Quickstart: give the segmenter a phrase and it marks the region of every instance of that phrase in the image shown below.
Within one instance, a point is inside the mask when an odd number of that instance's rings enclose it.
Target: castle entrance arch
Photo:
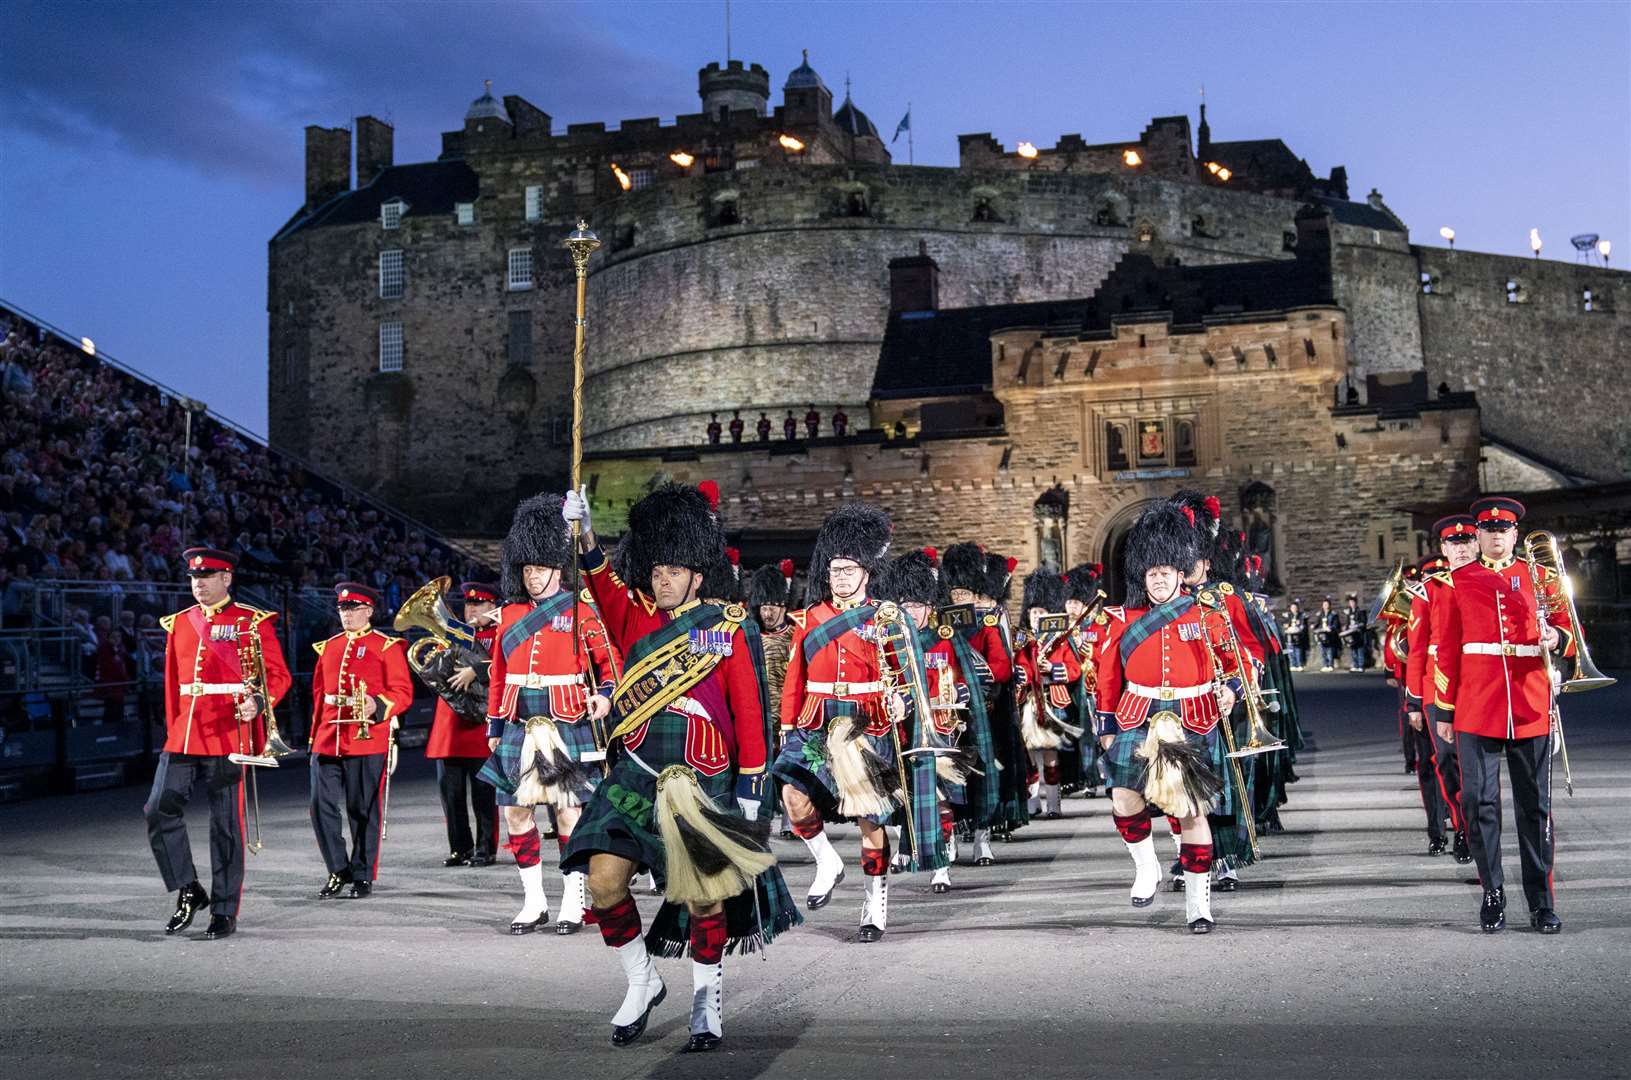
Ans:
[[[1104,566],[1102,585],[1109,598],[1107,602],[1112,605],[1120,605],[1125,601],[1125,571],[1127,539],[1131,528],[1146,507],[1160,500],[1151,498],[1138,501],[1126,506],[1113,516],[1103,530],[1098,559]]]

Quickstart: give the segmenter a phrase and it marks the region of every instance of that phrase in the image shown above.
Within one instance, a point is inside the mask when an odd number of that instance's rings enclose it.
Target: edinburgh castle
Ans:
[[[838,101],[806,58],[786,79],[775,108],[766,69],[734,61],[699,71],[700,113],[554,129],[550,115],[517,95],[478,97],[435,161],[396,165],[390,126],[366,116],[350,130],[308,127],[305,201],[269,244],[269,405],[271,441],[461,537],[501,532],[517,497],[566,484],[575,283],[561,240],[582,217],[604,242],[589,264],[583,473],[604,531],[615,532],[629,502],[661,478],[719,481],[726,524],[751,563],[805,551],[824,512],[846,498],[874,499],[894,513],[900,544],[980,540],[1033,566],[1116,560],[1117,543],[1140,505],[1184,485],[1216,492],[1280,588],[1304,595],[1372,588],[1394,558],[1422,551],[1421,515],[1482,490],[1533,490],[1631,475],[1631,393],[1616,375],[1631,350],[1631,282],[1609,268],[1417,246],[1377,190],[1353,198],[1343,167],[1319,176],[1279,139],[1215,140],[1206,117],[1157,117],[1126,142],[1005,147],[986,134],[962,135],[957,168],[903,166],[855,101]],[[741,441],[708,433],[740,417]]]

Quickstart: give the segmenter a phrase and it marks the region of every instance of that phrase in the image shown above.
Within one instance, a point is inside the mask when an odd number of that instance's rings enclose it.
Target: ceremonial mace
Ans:
[[[597,235],[589,229],[586,221],[580,218],[575,229],[562,243],[572,258],[576,277],[575,336],[573,360],[570,484],[573,491],[580,491],[582,447],[581,433],[586,321],[586,288],[588,259],[600,245]],[[581,523],[574,519],[571,528],[571,548],[570,603],[575,613],[580,589],[579,554]],[[574,616],[573,627],[574,663],[578,667],[581,653],[581,634]],[[597,732],[604,771],[607,746],[603,735]]]

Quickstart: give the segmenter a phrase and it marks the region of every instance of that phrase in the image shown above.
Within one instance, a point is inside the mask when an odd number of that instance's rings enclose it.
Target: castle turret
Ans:
[[[723,68],[716,61],[699,70],[698,81],[703,113],[719,120],[733,111],[752,110],[757,117],[766,115],[770,91],[768,71],[756,63],[745,67],[742,61],[730,60]]]
[[[814,127],[825,123],[832,114],[832,95],[819,76],[808,63],[808,50],[803,50],[803,60],[800,66],[791,72],[784,86],[784,117],[789,125],[796,126]]]

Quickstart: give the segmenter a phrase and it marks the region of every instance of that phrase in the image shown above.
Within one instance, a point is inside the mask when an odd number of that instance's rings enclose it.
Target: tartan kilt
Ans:
[[[835,701],[825,706],[824,725],[821,729],[793,729],[783,733],[782,746],[772,767],[772,776],[783,785],[795,787],[809,798],[826,823],[841,823],[856,820],[840,814],[838,786],[832,774],[827,751],[826,725],[841,716],[850,714],[851,703]],[[866,741],[871,752],[877,755],[889,768],[893,768],[897,759],[894,741],[890,735],[875,736],[863,733],[859,737]],[[864,819],[880,825],[892,823],[895,814],[885,816],[867,815]]]
[[[999,804],[988,823],[992,827],[1011,831],[1028,823],[1030,819],[1028,810],[1029,792],[1026,778],[1029,752],[1026,748],[1014,710],[1014,696],[1010,685],[1000,689],[988,711],[996,757],[1001,769],[999,776]]]
[[[495,788],[497,804],[503,806],[523,805],[515,796],[521,777],[523,766],[521,756],[526,734],[526,724],[511,719],[506,723],[500,738],[500,742],[480,771],[477,777]],[[573,756],[581,761],[583,754],[597,749],[591,724],[586,719],[577,722],[557,724],[557,730]],[[600,768],[592,762],[585,765],[584,771],[597,780]],[[581,803],[588,803],[593,787],[577,792]]]
[[[591,855],[606,852],[650,869],[660,886],[666,881],[666,857],[654,817],[657,774],[670,765],[685,764],[684,753],[689,717],[665,711],[652,718],[638,752],[622,748],[610,772],[587,803],[560,859],[561,872],[588,871]],[[778,865],[757,877],[754,890],[746,890],[724,902],[727,925],[727,952],[753,952],[768,944],[779,934],[803,922]],[[649,951],[670,958],[686,955],[689,949],[689,920],[686,906],[665,900],[645,936]],[[721,808],[736,809],[734,769],[711,777],[695,772],[701,790]]]
[[[1218,732],[1213,758],[1214,770],[1224,782],[1224,791],[1214,812],[1207,817],[1212,832],[1215,858],[1223,860],[1232,868],[1239,868],[1256,862],[1247,831],[1246,814],[1251,814],[1251,798],[1256,785],[1256,762],[1253,758],[1237,759],[1241,777],[1246,786],[1245,814],[1237,812],[1242,803],[1236,782],[1233,764],[1228,758],[1228,744]],[[1231,724],[1237,746],[1243,744],[1248,734],[1243,707],[1238,705],[1231,715],[1219,722]]]
[[[1137,752],[1143,745],[1149,734],[1149,723],[1147,721],[1131,729],[1118,730],[1109,748],[1105,750],[1103,756],[1110,787],[1120,787],[1142,793],[1148,769],[1148,762],[1137,756]],[[1213,763],[1213,771],[1217,771],[1217,747],[1222,741],[1216,730],[1203,736],[1184,727],[1185,740],[1198,749]]]

